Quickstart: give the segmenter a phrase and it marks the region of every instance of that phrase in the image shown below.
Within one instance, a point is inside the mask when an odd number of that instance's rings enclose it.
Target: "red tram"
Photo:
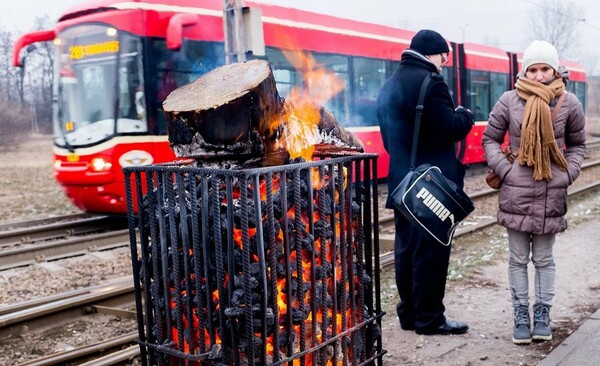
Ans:
[[[54,176],[76,206],[88,212],[125,213],[126,207],[122,167],[170,161],[175,159],[167,140],[162,102],[170,92],[225,62],[222,0],[90,0],[74,6],[61,16],[54,29],[22,35],[14,46],[13,65],[22,67],[21,50],[36,42],[53,41],[56,49],[54,84]],[[344,81],[346,87],[325,104],[346,127],[362,140],[367,151],[379,153],[380,177],[386,177],[389,158],[384,150],[375,113],[376,98],[380,87],[398,66],[401,53],[409,44],[414,32],[283,7],[246,2],[247,6],[260,8],[267,59],[272,63],[279,91],[284,97],[292,86],[303,84],[302,71],[295,68],[282,52],[291,48],[309,51],[316,61]],[[443,73],[457,103],[466,106],[476,113],[477,123],[470,135],[460,144],[457,153],[465,165],[484,162],[481,137],[489,112],[502,93],[513,86],[519,57],[496,48],[469,43],[452,43],[452,59]],[[586,74],[578,64],[565,63],[571,71],[570,89],[584,102]]]

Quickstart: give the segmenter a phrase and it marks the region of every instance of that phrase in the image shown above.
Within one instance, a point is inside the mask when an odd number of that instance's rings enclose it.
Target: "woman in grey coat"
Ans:
[[[555,268],[553,250],[556,234],[566,229],[567,189],[579,175],[585,149],[585,118],[582,105],[575,95],[566,92],[565,85],[567,78],[559,72],[559,62],[556,48],[546,41],[535,41],[524,51],[523,66],[513,90],[503,94],[490,113],[489,122],[483,137],[483,145],[488,165],[503,181],[499,194],[499,211],[497,216],[499,224],[507,228],[509,245],[509,283],[514,312],[513,342],[517,344],[527,344],[534,340],[551,340],[549,312],[554,294]],[[530,258],[535,268],[535,302],[533,306],[534,324],[531,330],[529,307],[528,275],[527,268]],[[518,155],[512,164],[506,157],[501,146],[507,132],[510,149]]]

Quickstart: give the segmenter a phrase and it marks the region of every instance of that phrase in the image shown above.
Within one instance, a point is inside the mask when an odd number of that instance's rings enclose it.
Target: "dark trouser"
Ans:
[[[396,235],[395,236],[395,270],[396,282],[400,298],[400,302],[397,307],[399,320],[403,329],[417,329],[421,330],[436,328],[443,324],[446,320],[444,314],[445,308],[443,303],[451,246],[445,246],[422,235],[416,227],[409,223],[399,211],[394,210]]]

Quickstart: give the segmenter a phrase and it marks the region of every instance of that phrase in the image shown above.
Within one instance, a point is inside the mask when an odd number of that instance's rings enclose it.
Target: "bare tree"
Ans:
[[[0,95],[4,101],[21,103],[22,99],[20,93],[22,76],[19,70],[12,67],[11,63],[12,49],[15,38],[13,34],[0,28]]]
[[[30,116],[30,123],[31,131],[49,133],[52,129],[52,92],[54,53],[54,45],[50,42],[43,42],[30,45],[23,50],[20,55],[23,61],[23,66],[20,68],[7,67],[14,73],[18,75],[16,78],[18,86],[12,89],[18,91],[19,95],[18,99],[22,109],[29,112]],[[34,26],[32,31],[47,29],[52,26],[48,16],[46,15],[34,18]],[[10,61],[13,40],[11,42],[11,50],[7,54]],[[0,41],[0,48],[3,46]]]
[[[12,51],[12,47],[14,43],[14,37],[12,33],[0,27],[0,137],[0,150],[12,149],[22,142],[25,138],[28,131],[25,127],[29,119],[28,112],[22,108],[20,89],[22,76],[19,70],[12,67],[11,63]]]
[[[579,61],[583,64],[588,75],[595,75],[598,70],[600,60],[599,59],[598,54],[590,52],[586,52],[583,58]]]
[[[566,2],[559,0],[549,0],[535,5],[535,10],[530,12],[530,21],[532,28],[528,41],[530,42],[536,39],[546,40],[554,45],[561,57],[568,56],[570,52],[577,50],[579,45],[579,35],[577,30],[579,23],[585,20],[583,9],[572,2]]]
[[[51,42],[43,42],[31,46],[26,52],[26,60],[24,68],[23,86],[24,94],[23,103],[26,108],[31,111],[31,129],[35,132],[50,132],[52,129],[52,93],[53,75],[54,47]],[[34,31],[47,29],[52,27],[48,15],[34,18]]]

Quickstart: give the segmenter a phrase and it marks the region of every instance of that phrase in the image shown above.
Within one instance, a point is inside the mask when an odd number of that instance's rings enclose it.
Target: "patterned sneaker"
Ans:
[[[552,339],[552,335],[550,327],[549,309],[550,307],[543,304],[536,304],[533,306],[534,320],[534,328],[532,334],[532,339],[538,341],[546,341]]]
[[[528,306],[521,305],[514,309],[514,328],[512,340],[514,344],[531,344],[532,338],[530,331],[530,317],[529,313]]]

